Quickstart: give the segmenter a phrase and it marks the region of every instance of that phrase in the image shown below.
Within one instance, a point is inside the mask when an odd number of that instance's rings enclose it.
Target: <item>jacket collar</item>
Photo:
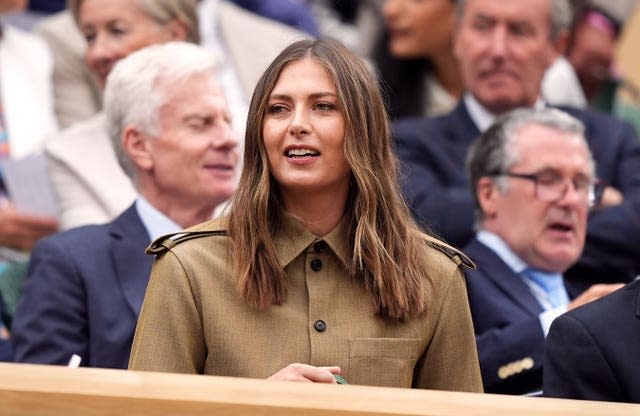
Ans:
[[[481,242],[475,237],[464,250],[472,259],[477,265],[478,272],[482,273],[498,287],[500,288],[505,295],[520,305],[531,314],[537,315],[543,311],[540,304],[531,292],[522,278],[517,274],[490,248]]]
[[[275,235],[274,240],[278,259],[284,269],[285,267],[299,255],[315,242],[322,241],[326,242],[331,249],[345,266],[350,265],[350,258],[349,251],[346,245],[347,240],[346,231],[346,219],[344,216],[335,228],[323,237],[319,237],[310,232],[300,221],[290,214],[285,214],[281,230]]]
[[[144,249],[150,242],[149,236],[133,204],[111,223],[109,231],[112,238],[110,249],[118,281],[125,299],[136,317],[138,316],[146,290],[153,258],[144,254]]]

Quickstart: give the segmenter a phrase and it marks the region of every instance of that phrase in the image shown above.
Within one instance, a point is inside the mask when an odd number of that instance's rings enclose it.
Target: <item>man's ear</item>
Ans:
[[[477,199],[485,218],[490,218],[496,215],[497,209],[497,199],[499,191],[494,181],[487,177],[481,177],[476,186]]]
[[[186,24],[182,21],[178,19],[172,19],[167,25],[170,35],[171,39],[175,41],[185,41],[188,39],[189,31]]]
[[[137,168],[143,170],[151,170],[153,167],[153,160],[151,150],[152,146],[150,142],[151,138],[136,127],[132,126],[127,126],[124,130],[121,138],[123,149]]]

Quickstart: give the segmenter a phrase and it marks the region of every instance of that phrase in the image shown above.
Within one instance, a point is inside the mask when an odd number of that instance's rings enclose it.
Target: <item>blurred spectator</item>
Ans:
[[[53,111],[51,85],[50,81],[52,66],[51,56],[45,44],[35,36],[8,25],[1,25],[0,30],[0,90],[1,94],[0,109],[0,160],[20,159],[40,151],[45,137],[57,129]],[[19,286],[24,273],[25,251],[29,251],[39,238],[57,231],[58,224],[55,218],[32,215],[16,211],[11,202],[11,198],[0,173],[0,296],[4,296],[5,312],[8,316],[12,316],[19,291],[13,289]],[[26,0],[0,0],[0,14],[16,12],[24,9]]]
[[[606,92],[607,85],[616,74],[612,73],[615,46],[627,18],[631,15],[636,4],[636,0],[619,0],[615,2],[598,0],[586,0],[584,4],[578,11],[567,53],[568,58],[575,70],[588,100],[598,108],[605,110],[611,110],[611,94]]]
[[[567,53],[568,60],[574,68],[579,79],[589,105],[594,108],[608,113],[632,123],[640,133],[640,93],[635,86],[626,81],[623,74],[619,73],[615,65],[614,56],[616,45],[626,21],[632,14],[637,4],[636,0],[619,0],[614,2],[598,0],[587,0],[576,21]]]
[[[35,27],[35,32],[46,41],[52,53],[54,61],[53,72],[53,83],[55,111],[60,128],[64,129],[77,122],[88,119],[99,111],[101,107],[101,91],[84,58],[86,51],[86,42],[75,23],[71,12],[67,10],[43,19]]]
[[[599,0],[574,0],[575,18],[570,35],[559,53],[566,53],[566,58],[561,56],[547,72],[543,86],[544,96],[551,103],[557,105],[570,105],[580,107],[588,106],[631,122],[640,133],[640,93],[636,86],[628,82],[618,70],[614,61],[615,48],[626,21],[632,14],[637,4],[637,0],[622,0],[614,2]]]
[[[57,130],[53,111],[50,79],[52,67],[51,57],[45,44],[35,36],[3,23],[0,28],[0,161],[19,159],[40,152],[45,135]],[[0,172],[0,315],[4,323],[0,325],[0,356],[10,351],[2,346],[9,335],[5,327],[11,321],[20,292],[21,282],[25,275],[27,253],[40,238],[57,231],[58,223],[55,218],[32,215],[17,211],[12,204],[2,173]],[[0,0],[0,14],[19,12],[26,6],[26,0]]]
[[[108,137],[103,113],[99,113],[87,120],[76,124],[57,135],[48,139],[45,151],[47,157],[49,174],[58,200],[61,217],[61,224],[64,229],[83,224],[108,222],[131,204],[136,195],[130,180],[119,166]],[[175,40],[186,40],[197,41],[199,35],[196,11],[197,0],[157,0],[141,3],[124,0],[71,0],[70,9],[87,42],[85,58],[95,77],[99,86],[103,86],[110,71],[115,64],[130,53],[148,45]]]
[[[227,97],[233,114],[236,128],[243,128],[248,100],[261,69],[265,68],[273,57],[291,41],[304,37],[304,33],[286,25],[252,13],[226,0],[200,0],[198,6],[199,20],[207,23],[199,26],[201,43],[204,47],[223,58],[224,66],[220,72],[220,81]],[[68,127],[76,122],[85,120],[98,112],[101,107],[101,93],[94,76],[83,61],[86,50],[86,45],[69,11],[65,11],[42,21],[36,29],[45,39],[53,51],[55,59],[54,76],[54,90],[56,94],[56,111],[61,127]],[[78,0],[70,0],[70,7],[77,8]],[[270,2],[261,2],[263,8],[267,8]]]
[[[462,99],[453,111],[441,117],[407,120],[395,123],[395,134],[398,140],[397,150],[405,168],[406,181],[404,191],[414,214],[420,223],[433,229],[454,245],[465,245],[473,236],[473,203],[463,168],[465,155],[471,142],[501,114],[519,107],[538,108],[546,106],[541,98],[540,85],[545,71],[557,55],[557,36],[571,19],[570,7],[567,0],[458,0],[458,22],[454,39],[454,51],[459,61],[466,91]],[[568,271],[566,277],[587,287],[602,280],[628,282],[640,271],[640,145],[637,135],[630,125],[603,114],[574,108],[562,107],[585,124],[585,136],[596,162],[597,177],[606,183],[601,205],[590,214],[585,249],[579,262]]]
[[[262,16],[272,19],[296,28],[307,33],[312,36],[317,37],[319,34],[317,25],[311,7],[303,0],[271,0],[267,1],[261,0],[230,0],[235,4]]]
[[[219,58],[218,79],[228,101],[237,131],[243,129],[248,96],[260,74],[273,58],[292,40],[306,36],[303,32],[247,11],[227,1],[209,0],[156,0],[140,3],[127,0],[75,0],[70,5],[88,42],[86,60],[101,86],[116,61],[141,47],[174,39],[200,40],[203,47]],[[60,204],[62,228],[68,228],[80,225],[110,221],[133,202],[135,193],[130,181],[117,163],[106,134],[103,114],[98,114],[90,119],[75,125],[48,141],[46,150],[50,175]],[[124,34],[112,33],[110,21],[122,22],[128,29]],[[196,20],[207,22],[206,26],[198,26]],[[158,8],[165,13],[157,13]]]
[[[412,0],[384,0],[382,8],[386,30],[379,39],[373,55],[373,60],[378,69],[383,85],[388,97],[391,118],[398,118],[410,116],[438,115],[448,112],[454,107],[461,95],[463,88],[462,79],[453,52],[452,40],[454,27],[454,0],[446,0],[417,1]]]

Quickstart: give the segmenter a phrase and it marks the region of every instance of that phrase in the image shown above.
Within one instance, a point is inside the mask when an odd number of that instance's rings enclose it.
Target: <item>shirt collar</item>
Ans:
[[[527,268],[527,264],[514,253],[503,239],[496,234],[492,232],[484,230],[480,230],[477,234],[476,237],[479,241],[495,253],[514,273],[519,274],[523,272]]]
[[[310,232],[301,222],[292,215],[285,214],[281,230],[274,236],[274,243],[277,253],[277,257],[283,268],[304,251],[312,244],[318,241],[324,241],[331,249],[345,266],[349,265],[350,261],[348,250],[345,244],[347,242],[346,229],[346,219],[344,216],[335,228],[323,237],[319,237]]]
[[[493,114],[485,107],[470,93],[466,92],[463,96],[463,101],[467,111],[469,114],[472,120],[478,128],[480,132],[484,132],[492,125],[497,116]],[[533,107],[536,109],[541,109],[545,107],[545,102],[539,97]]]
[[[141,219],[146,230],[150,237],[150,240],[153,241],[162,236],[180,231],[184,228],[177,224],[172,220],[154,207],[143,197],[139,196],[135,202],[136,210]]]

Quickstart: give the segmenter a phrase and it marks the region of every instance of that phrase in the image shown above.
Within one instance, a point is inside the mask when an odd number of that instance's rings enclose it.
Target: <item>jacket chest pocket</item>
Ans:
[[[352,384],[397,387],[411,387],[413,378],[414,368],[421,352],[421,339],[379,338],[358,338],[349,341],[349,368],[348,381]]]

